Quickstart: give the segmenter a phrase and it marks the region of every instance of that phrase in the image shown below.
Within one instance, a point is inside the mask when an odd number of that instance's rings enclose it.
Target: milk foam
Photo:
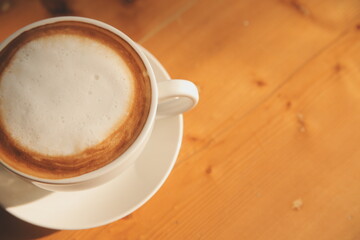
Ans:
[[[80,152],[103,141],[122,120],[127,116],[133,95],[133,75],[122,58],[114,50],[99,42],[79,35],[61,34],[57,34],[38,38],[27,43],[15,54],[7,68],[3,73],[0,86],[1,113],[5,128],[11,137],[27,149],[43,154],[54,156],[72,155]]]

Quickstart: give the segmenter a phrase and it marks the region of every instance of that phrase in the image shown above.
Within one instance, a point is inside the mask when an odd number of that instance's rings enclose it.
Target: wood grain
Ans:
[[[219,13],[218,9],[223,5],[218,1],[204,1],[198,3],[193,9],[181,17],[181,24],[172,24],[158,34],[161,39],[166,37],[170,40],[160,45],[156,43],[156,38],[143,44],[149,49],[161,60],[173,76],[192,79],[200,86],[202,100],[196,110],[188,116],[191,125],[186,127],[187,131],[185,137],[193,143],[184,147],[182,154],[192,154],[207,144],[220,132],[235,120],[243,115],[270,95],[285,81],[315,55],[323,50],[348,28],[354,25],[359,15],[359,8],[351,8],[350,3],[345,11],[345,6],[339,7],[341,13],[332,18],[328,15],[336,15],[331,12],[321,12],[316,8],[323,9],[322,0],[313,9],[307,8],[309,12],[319,12],[319,16],[313,17],[323,24],[316,24],[306,16],[299,14],[290,3],[262,1],[257,8],[251,10],[252,2],[236,1],[228,8]],[[202,25],[200,33],[182,32],[183,26]],[[176,47],[171,55],[167,54],[172,47],[175,41]],[[207,11],[200,17],[199,12],[206,7]],[[330,23],[336,19],[337,24],[332,27]],[[248,27],[243,25],[243,21],[249,21]],[[227,107],[235,103],[237,107]],[[180,72],[176,69],[185,69]],[[187,38],[186,42],[181,40]]]
[[[167,1],[163,0],[151,1],[118,0],[92,1],[90,2],[85,0],[67,1],[65,0],[66,6],[65,12],[69,15],[73,15],[85,17],[90,17],[108,23],[121,30],[137,42],[148,38],[157,32],[162,26],[167,24],[187,10],[194,4],[194,0],[187,0]],[[2,27],[0,34],[0,41],[19,28],[35,21],[49,17],[58,16],[51,11],[48,11],[44,4],[40,1],[14,0],[2,0],[1,2],[11,3],[9,9],[0,15],[0,20]],[[41,0],[44,2],[48,1],[49,3],[62,0]],[[55,4],[49,4],[50,7]]]
[[[7,239],[285,239],[329,239],[354,240],[360,238],[360,162],[359,133],[360,116],[360,2],[355,0],[338,1],[300,0],[237,1],[233,0],[144,1],[99,1],[87,2],[78,0],[68,4],[75,14],[99,19],[110,23],[123,30],[153,53],[164,65],[173,77],[190,79],[196,83],[200,90],[200,101],[198,107],[185,115],[185,128],[183,145],[177,164],[162,188],[149,202],[128,217],[102,227],[77,231],[49,231],[25,224],[0,210],[0,235]],[[4,39],[11,31],[34,20],[50,16],[38,2],[15,1],[12,10],[0,15],[0,31],[0,38]],[[25,11],[31,7],[33,12]],[[23,17],[17,17],[21,12]]]

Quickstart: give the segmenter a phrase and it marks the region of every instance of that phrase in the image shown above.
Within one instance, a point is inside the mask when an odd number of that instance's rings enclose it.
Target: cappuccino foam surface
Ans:
[[[17,51],[4,71],[0,85],[1,113],[3,120],[3,124],[9,135],[24,148],[34,152],[52,156],[63,156],[77,154],[92,146],[101,143],[117,127],[128,114],[133,92],[133,76],[126,63],[114,50],[98,41],[80,35],[59,33],[34,39],[23,46]]]
[[[78,153],[104,140],[127,114],[131,98],[133,77],[126,64],[114,50],[97,41],[78,35],[68,35],[56,34],[35,39],[25,44],[15,55],[3,74],[0,87],[1,113],[3,117],[3,123],[13,139],[29,150],[48,155],[69,155]]]

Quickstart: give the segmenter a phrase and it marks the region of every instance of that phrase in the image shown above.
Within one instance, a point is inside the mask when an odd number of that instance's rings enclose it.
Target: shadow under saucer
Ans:
[[[56,230],[39,227],[21,220],[15,217],[9,213],[4,209],[0,207],[0,239],[8,240],[26,240],[35,239],[49,235],[53,234],[58,231]]]
[[[51,192],[41,189],[15,175],[0,165],[0,205],[1,203],[0,212],[0,239],[18,239],[23,240],[32,239],[52,234],[55,230],[39,227],[21,220],[10,214],[3,208],[12,207],[35,201],[47,195],[52,194]]]

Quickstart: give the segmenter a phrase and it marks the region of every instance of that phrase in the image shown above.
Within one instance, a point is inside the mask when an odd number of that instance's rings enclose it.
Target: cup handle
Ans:
[[[194,83],[187,80],[174,79],[172,80],[167,80],[161,81],[157,83],[158,89],[158,96],[157,117],[163,117],[176,115],[187,111],[193,108],[197,104],[199,99],[199,95],[198,90]]]

